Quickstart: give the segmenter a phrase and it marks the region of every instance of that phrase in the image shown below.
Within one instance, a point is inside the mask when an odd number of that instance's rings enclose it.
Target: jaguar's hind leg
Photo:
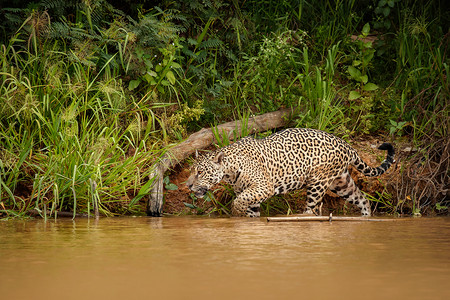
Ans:
[[[361,210],[361,214],[364,216],[370,216],[371,214],[370,209],[370,205],[369,201],[365,198],[357,186],[347,170],[342,174],[342,175],[334,180],[330,187],[330,190],[338,195],[343,198],[350,203],[357,205]]]
[[[317,206],[320,201],[322,201],[324,195],[328,187],[327,182],[325,181],[323,182],[318,182],[307,186],[307,193],[306,208],[304,212],[304,214],[317,214]]]
[[[247,209],[247,212],[246,216],[251,217],[260,217],[260,204],[252,204],[254,205],[250,205]]]

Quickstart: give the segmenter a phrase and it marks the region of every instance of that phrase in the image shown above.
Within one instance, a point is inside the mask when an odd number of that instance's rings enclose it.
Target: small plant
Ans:
[[[449,207],[445,205],[443,205],[440,203],[436,203],[435,207],[439,212],[444,211],[449,209]]]
[[[190,193],[190,195],[189,195],[192,200],[192,203],[183,202],[184,205],[189,208],[197,211],[197,214],[201,214],[204,211],[203,208],[199,207],[197,204],[198,198],[193,194],[195,193]],[[206,194],[204,198],[206,202]]]
[[[398,203],[394,200],[393,195],[388,192],[385,189],[384,191],[380,193],[381,192],[376,191],[377,196],[373,196],[364,192],[363,193],[366,198],[372,202],[375,203],[378,208],[388,213],[389,214],[395,214],[397,211],[398,207]]]
[[[179,187],[175,184],[170,182],[170,180],[169,176],[165,176],[163,179],[164,186],[166,190],[177,190],[178,188]]]
[[[287,200],[287,199],[281,196],[278,195],[273,197],[262,203],[260,209],[261,215],[269,216],[272,215],[281,214],[290,215],[294,213],[294,212],[290,204]]]
[[[379,88],[377,85],[368,81],[368,73],[369,65],[373,58],[374,57],[375,49],[373,49],[373,42],[364,40],[368,37],[370,31],[370,27],[369,23],[366,23],[363,28],[361,33],[358,37],[355,42],[357,46],[356,53],[356,58],[352,61],[352,65],[347,68],[348,72],[351,78],[357,82],[358,82],[360,90],[365,91],[373,91]],[[357,90],[351,90],[349,96],[349,100],[353,100],[357,99],[361,97],[361,92]]]
[[[205,213],[209,215],[215,212],[220,215],[224,214],[229,216],[231,213],[230,209],[231,201],[225,204],[223,204],[214,197],[214,192],[208,191],[203,198],[203,202],[198,204],[198,198],[192,192],[189,197],[192,199],[192,203],[184,202],[184,205],[189,208],[196,210],[196,213],[200,215]],[[206,210],[205,206],[206,203],[211,203],[212,209]]]
[[[240,132],[236,131],[238,130],[234,130],[231,132],[226,132],[228,131],[222,129],[222,132],[219,132],[219,129],[216,125],[211,128],[216,141],[219,148],[227,146],[232,142],[230,141],[236,141],[241,138],[245,137],[249,135],[249,129],[248,125],[249,117],[249,113],[245,113],[241,116],[240,120],[240,124],[236,124],[236,129],[240,130]],[[241,114],[238,111],[239,115]]]
[[[139,62],[141,62],[140,72],[140,76],[136,79],[130,81],[128,86],[129,90],[133,90],[137,88],[141,85],[146,85],[151,92],[159,91],[160,93],[164,93],[164,87],[169,87],[175,85],[177,80],[175,75],[175,71],[181,69],[181,65],[176,62],[176,51],[181,48],[181,47],[176,39],[175,41],[166,45],[166,47],[158,48],[161,58],[158,59],[158,54],[152,55],[149,50],[138,46],[135,50],[135,54]]]
[[[227,146],[231,143],[229,134],[224,130],[222,128],[222,131],[220,132],[217,126],[214,126],[211,128],[215,139],[218,146],[220,148]]]
[[[407,125],[408,125],[408,122],[404,121],[401,121],[397,122],[393,120],[389,120],[391,124],[390,129],[390,133],[392,136],[395,132],[398,136],[401,136],[403,132],[403,128]]]
[[[203,108],[203,100],[198,100],[194,102],[192,108],[186,103],[182,103],[177,111],[169,117],[167,119],[165,122],[165,126],[172,135],[181,139],[186,133],[186,127],[189,122],[196,120],[198,121],[205,111]]]
[[[374,11],[376,15],[376,19],[374,20],[373,25],[376,30],[387,29],[388,31],[391,27],[391,20],[390,22],[389,17],[391,14],[392,10],[394,7],[396,2],[398,2],[401,0],[381,0],[379,1],[378,1],[377,5]]]
[[[308,48],[303,48],[303,72],[297,75],[291,85],[298,80],[301,86],[302,96],[298,97],[297,107],[304,107],[298,114],[296,127],[307,127],[332,131],[338,127],[343,125],[343,109],[340,102],[341,102],[334,88],[334,84],[333,79],[337,64],[339,60],[338,55],[339,44],[332,46],[328,53],[325,63],[325,76],[322,75],[322,70],[317,65],[312,71]]]
[[[244,100],[251,99],[249,104],[254,106],[260,111],[272,111],[278,109],[281,105],[283,99],[291,99],[286,96],[287,92],[286,83],[290,82],[289,78],[300,69],[299,56],[300,52],[298,46],[305,46],[306,32],[297,33],[293,31],[288,30],[284,32],[275,34],[264,37],[259,45],[258,52],[255,56],[249,57],[244,57],[245,61],[243,66],[245,78],[243,89],[242,97]]]
[[[422,215],[420,211],[421,211],[419,207],[413,207],[412,214],[413,217],[421,217]]]

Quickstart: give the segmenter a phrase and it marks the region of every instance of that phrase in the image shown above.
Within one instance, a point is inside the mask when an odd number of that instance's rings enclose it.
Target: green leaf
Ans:
[[[360,76],[360,81],[364,84],[366,84],[368,81],[368,76],[367,75],[364,75]]]
[[[155,80],[154,79],[149,73],[146,73],[143,77],[147,83],[150,83]]]
[[[197,45],[197,41],[189,37],[187,40],[187,42],[191,45]]]
[[[378,89],[378,86],[376,84],[368,82],[368,83],[365,84],[363,88],[364,91],[372,91]]]
[[[136,56],[137,56],[140,61],[141,59],[144,54],[144,50],[142,48],[138,47],[135,49]]]
[[[387,2],[390,7],[393,8],[394,6],[394,2],[395,1],[391,0]]]
[[[208,21],[207,23],[203,29],[201,33],[198,37],[197,40],[197,44],[196,46],[202,42],[210,26],[210,25],[214,23],[215,19],[211,17]]]
[[[165,176],[163,179],[163,183],[164,183],[166,189],[169,190],[177,190],[178,188],[178,186],[172,183],[170,183],[170,179],[169,176]]]
[[[371,24],[367,23],[363,26],[362,33],[367,36],[370,32],[370,25]]]
[[[348,69],[348,71],[351,77],[356,80],[359,81],[360,81],[361,73],[359,70],[352,66],[349,66]]]
[[[206,195],[205,193],[204,199],[208,202],[212,201],[211,197],[210,196],[209,191]]]
[[[141,80],[139,79],[135,79],[137,80],[131,80],[129,83],[128,88],[130,91],[133,90],[138,87],[141,82]]]
[[[141,188],[138,193],[131,201],[129,205],[130,206],[134,205],[144,196],[149,194],[153,186],[153,184],[154,178],[152,179],[147,181]]]
[[[349,96],[349,100],[353,100],[357,99],[361,97],[360,93],[356,91],[350,91]]]
[[[448,209],[448,207],[440,204],[441,203],[436,203],[436,209],[439,210],[444,210]]]
[[[144,59],[144,64],[146,65],[147,69],[149,69],[153,68],[153,63],[150,61],[152,60]]]
[[[381,7],[385,5],[387,1],[385,0],[380,0],[378,4],[378,7]]]
[[[185,206],[192,209],[196,209],[197,207],[194,205],[189,203],[183,202]]]
[[[165,187],[167,190],[177,190],[178,188],[178,186],[172,183],[167,184]]]
[[[355,60],[352,62],[352,66],[356,66],[355,67],[360,65],[361,63],[361,61],[359,60]]]
[[[181,67],[178,63],[174,62],[172,62],[171,65],[172,68],[181,68]]]
[[[166,74],[166,76],[169,81],[172,85],[174,85],[176,81],[175,77],[172,71],[168,71]]]
[[[363,43],[364,48],[368,49],[372,48],[373,44],[373,42],[372,41],[368,41],[368,42]]]
[[[363,57],[363,66],[367,66],[371,60],[372,60],[374,56],[375,50],[371,49],[373,50],[369,50]]]
[[[385,7],[384,9],[383,7],[383,14],[386,18],[390,13],[390,8],[389,7]]]
[[[396,127],[390,127],[390,133],[392,136],[393,132],[394,134],[397,129]]]

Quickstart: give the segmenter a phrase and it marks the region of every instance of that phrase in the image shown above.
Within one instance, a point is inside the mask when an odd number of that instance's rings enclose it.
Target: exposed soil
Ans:
[[[191,191],[184,185],[189,175],[190,164],[185,161],[176,166],[170,173],[170,181],[178,186],[178,190],[165,190],[165,197],[164,212],[168,214],[203,214],[208,213],[215,207],[210,201],[206,201],[202,199],[194,200],[190,197]],[[390,186],[390,183],[398,178],[399,172],[396,162],[383,176],[373,178],[364,176],[353,168],[349,171],[360,189],[372,196],[377,196],[377,192],[381,193]],[[371,166],[378,166],[385,157],[386,153],[377,149],[378,146],[385,141],[383,138],[371,137],[365,137],[354,141],[350,144],[356,149],[363,160]],[[270,214],[287,213],[282,211],[284,206],[289,207],[292,213],[301,213],[305,205],[306,192],[303,190],[281,196],[272,197],[276,200],[268,200],[270,206],[276,208],[270,210]],[[335,214],[360,214],[359,210],[355,205],[346,204],[344,200],[333,193],[328,191],[324,199],[322,209],[322,214],[328,214],[332,212]],[[219,184],[214,189],[215,199],[224,205],[229,205],[230,200],[233,197],[223,184]],[[398,162],[402,155],[401,146],[396,145],[396,160]],[[376,203],[372,203],[372,210],[375,209],[377,214],[384,213],[383,209],[378,207]],[[195,204],[198,208],[196,209],[187,207],[184,203]]]
[[[186,187],[185,182],[189,176],[189,165],[186,161],[182,163],[177,165],[170,173],[170,181],[179,187],[177,190],[165,190],[165,195],[164,212],[169,214],[186,213],[191,213],[191,209],[187,207],[184,203],[192,203],[192,199],[190,197],[190,190]]]

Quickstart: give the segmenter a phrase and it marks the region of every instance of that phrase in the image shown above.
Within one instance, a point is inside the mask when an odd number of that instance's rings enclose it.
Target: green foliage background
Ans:
[[[0,44],[0,213],[4,216],[20,216],[33,208],[45,217],[59,211],[90,213],[96,204],[104,215],[143,213],[142,199],[150,190],[152,168],[168,147],[184,139],[189,133],[204,127],[254,114],[260,114],[286,107],[296,109],[292,126],[319,128],[346,137],[364,134],[390,134],[393,139],[409,139],[414,147],[426,149],[449,139],[449,12],[446,1],[383,0],[345,1],[221,1],[197,0],[170,1],[94,0],[74,1],[46,0],[6,2],[1,5]],[[432,200],[442,208],[448,199],[440,197]]]

